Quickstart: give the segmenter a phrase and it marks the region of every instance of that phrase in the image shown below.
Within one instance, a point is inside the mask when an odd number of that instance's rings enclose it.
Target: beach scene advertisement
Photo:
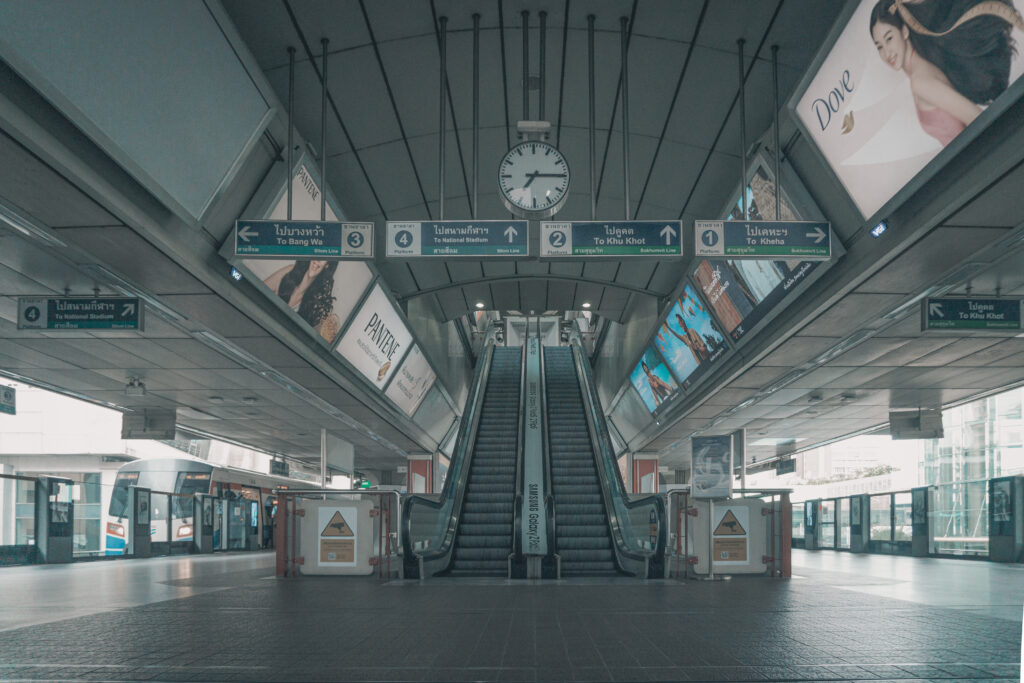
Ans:
[[[648,347],[641,360],[631,374],[631,383],[639,394],[644,404],[651,413],[659,409],[661,405],[678,394],[679,386],[658,354],[653,348]]]
[[[1024,71],[1021,45],[1024,38],[1023,0],[862,0],[794,108],[798,119],[865,218],[872,216],[982,113],[1006,94]]]

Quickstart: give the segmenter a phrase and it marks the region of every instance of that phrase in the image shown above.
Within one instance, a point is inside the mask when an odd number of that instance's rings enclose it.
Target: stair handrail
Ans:
[[[472,387],[463,414],[447,477],[439,498],[435,499],[421,494],[413,494],[406,497],[402,510],[402,543],[406,577],[419,576],[420,572],[431,574],[447,569],[450,563],[467,483],[479,426],[486,386],[488,382],[495,346],[495,335],[489,330],[474,376]],[[412,508],[417,505],[440,510],[451,500],[451,510],[439,546],[416,551],[412,546]],[[427,562],[438,565],[434,571],[426,572]]]
[[[547,546],[548,551],[546,557],[548,563],[553,563],[556,568],[556,578],[560,578],[560,559],[557,553],[557,532],[555,514],[555,503],[553,493],[553,482],[551,456],[549,418],[547,399],[546,362],[543,343],[539,345],[540,364],[540,394],[542,421],[542,437],[545,495],[544,503],[545,507]]]
[[[524,486],[524,469],[523,464],[525,432],[525,411],[527,343],[529,336],[529,325],[524,336],[521,352],[520,391],[518,411],[518,429],[516,457],[516,473],[515,496],[513,508],[513,538],[512,553],[509,560],[519,561],[522,557],[522,542],[521,538],[522,528],[522,506]],[[511,578],[511,565],[509,572]]]
[[[623,560],[636,566],[636,574],[643,573],[646,578],[660,578],[664,571],[664,558],[667,541],[667,515],[663,498],[658,493],[631,499],[620,477],[612,475],[606,470],[605,463],[617,470],[617,463],[606,423],[587,360],[577,333],[570,337],[570,345],[583,400],[589,434],[594,448],[592,449],[601,486],[616,558],[621,568],[627,569]],[[625,541],[626,520],[620,520],[613,498],[619,500],[628,510],[653,505],[657,515],[658,529],[656,542],[651,550],[639,550],[631,548]]]

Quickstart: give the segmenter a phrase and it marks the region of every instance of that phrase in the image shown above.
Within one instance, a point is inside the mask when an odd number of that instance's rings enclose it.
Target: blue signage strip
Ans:
[[[62,297],[58,298],[18,298],[18,329],[73,330],[143,330],[143,304],[139,298],[131,297]]]
[[[504,221],[443,221],[387,222],[387,257],[459,257],[464,256],[479,257],[495,256],[502,257],[529,256],[528,237],[528,220],[508,220]]]
[[[629,221],[545,222],[541,223],[540,257],[637,256],[660,257],[682,257],[682,222],[678,220],[663,221]]]
[[[949,298],[927,298],[922,301],[922,331],[937,330],[950,330],[995,331],[1016,333],[1022,330],[1024,299],[1019,297],[999,298],[947,297]]]
[[[817,221],[695,221],[695,251],[697,256],[739,259],[806,260],[829,260],[831,256],[831,232],[829,223]]]
[[[314,259],[373,259],[373,223],[356,223],[332,221],[284,220],[238,220],[234,235],[235,255],[250,258],[279,259],[307,258]]]

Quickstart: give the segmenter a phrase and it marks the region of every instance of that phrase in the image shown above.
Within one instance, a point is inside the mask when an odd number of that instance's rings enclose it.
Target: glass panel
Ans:
[[[803,503],[792,503],[792,538],[797,539],[803,539],[805,535],[803,508]]]
[[[214,519],[213,546],[215,550],[219,550],[224,549],[223,526],[225,501],[219,499],[215,501],[214,510]]]
[[[133,472],[129,473],[121,473],[117,475],[111,497],[109,508],[110,517],[123,518],[127,516],[128,495],[128,487],[135,484],[138,480],[139,476],[139,472]]]
[[[837,521],[839,529],[839,548],[849,549],[851,533],[850,526],[850,502],[848,498],[844,498],[836,500],[837,508]]]
[[[821,504],[821,547],[826,548],[835,547],[835,501],[831,500],[824,500]]]
[[[981,480],[940,485],[936,487],[929,513],[930,528],[934,531],[935,553],[944,554],[979,556],[987,556],[989,552],[987,502],[988,490],[987,481]]]
[[[871,525],[870,536],[870,540],[875,541],[892,541],[891,494],[878,495],[870,496],[870,521]]]
[[[151,497],[151,543],[158,543],[168,541],[168,530],[167,523],[170,505],[170,498],[168,494],[152,492]]]
[[[893,540],[898,541],[911,541],[912,537],[912,495],[910,492],[894,493],[894,513]]]
[[[229,506],[229,538],[228,549],[245,549],[245,535],[247,531],[246,522],[246,511],[247,503],[240,500],[233,500],[228,502]]]

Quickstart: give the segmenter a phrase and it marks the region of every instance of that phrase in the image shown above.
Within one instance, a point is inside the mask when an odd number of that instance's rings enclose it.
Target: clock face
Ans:
[[[570,174],[567,162],[560,152],[550,144],[538,141],[526,141],[512,148],[504,157],[499,168],[499,185],[506,206],[516,214],[532,216],[551,216],[560,208],[567,196]]]

